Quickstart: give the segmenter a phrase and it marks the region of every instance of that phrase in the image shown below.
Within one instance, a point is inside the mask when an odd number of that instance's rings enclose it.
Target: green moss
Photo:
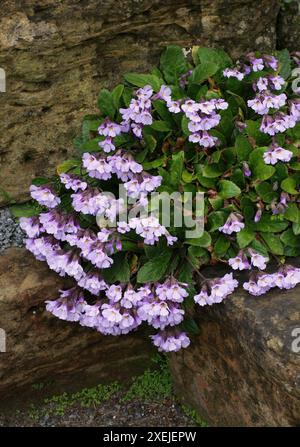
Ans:
[[[189,418],[198,426],[203,427],[208,427],[208,426],[207,422],[204,421],[195,409],[192,408],[184,405],[181,405],[182,412]]]
[[[154,370],[148,369],[140,376],[134,378],[132,384],[121,401],[129,401],[134,399],[145,400],[147,401],[152,400],[157,400],[165,398],[170,397],[172,393],[171,377],[166,357],[161,356],[157,355],[153,360],[157,365],[157,369]]]

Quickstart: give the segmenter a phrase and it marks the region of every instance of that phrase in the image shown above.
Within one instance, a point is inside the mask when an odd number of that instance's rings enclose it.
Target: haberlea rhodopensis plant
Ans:
[[[110,91],[103,89],[98,96],[99,115],[84,117],[81,136],[74,141],[80,156],[62,163],[58,168],[56,177],[49,179],[37,178],[30,189],[34,203],[26,208],[27,217],[20,218],[21,226],[28,236],[26,246],[39,260],[47,262],[50,268],[60,275],[72,278],[73,284],[46,304],[47,310],[63,320],[72,321],[110,335],[126,334],[145,323],[153,327],[152,341],[161,351],[176,351],[189,345],[188,330],[193,328],[192,308],[220,303],[236,289],[238,282],[234,277],[236,270],[249,270],[249,279],[242,285],[252,296],[262,295],[272,288],[290,289],[300,282],[300,270],[289,265],[285,258],[300,255],[300,212],[299,208],[300,178],[300,101],[293,83],[293,68],[299,65],[299,57],[284,51],[271,55],[249,53],[235,64],[224,51],[194,47],[189,61],[178,46],[169,46],[162,55],[160,65],[149,74],[126,73],[124,82]],[[194,237],[187,236],[188,224],[175,225],[173,219],[179,208],[177,203],[186,204],[187,196],[192,197],[189,208],[182,207],[181,213],[193,218],[191,228],[201,221],[205,228]],[[169,210],[170,223],[164,224],[162,208],[156,205],[154,192],[167,195],[178,193],[177,202]],[[232,271],[221,277],[206,279],[201,270],[203,266],[220,263],[228,264]],[[269,272],[267,263],[274,257],[279,264],[277,270]],[[196,196],[201,193],[202,209],[196,207]],[[121,189],[126,192],[125,200],[120,193]]]

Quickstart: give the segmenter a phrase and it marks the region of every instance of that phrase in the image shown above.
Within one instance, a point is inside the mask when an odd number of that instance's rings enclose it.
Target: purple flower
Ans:
[[[223,72],[224,77],[230,78],[233,77],[241,81],[243,80],[245,75],[237,69],[235,68],[226,68]]]
[[[250,168],[247,162],[243,162],[243,170],[244,176],[249,177],[252,175]]]
[[[273,143],[269,148],[264,154],[263,157],[266,164],[269,164],[274,165],[279,161],[285,162],[289,162],[293,156],[292,152],[281,147],[276,143]]]
[[[88,273],[84,273],[78,282],[78,285],[83,288],[87,290],[94,295],[98,295],[100,291],[105,290],[109,287],[108,286],[103,279],[99,273],[95,272],[90,272]]]
[[[260,270],[264,270],[266,267],[266,263],[268,262],[268,258],[260,254],[251,248],[250,249],[249,247],[248,252],[251,258],[251,262],[252,266],[259,268]]]
[[[209,281],[203,286],[199,294],[194,296],[194,301],[201,306],[207,305],[211,305],[215,303],[220,303],[229,295],[233,292],[238,285],[238,281],[233,278],[232,273],[230,273],[221,278],[217,278]]]
[[[83,307],[85,303],[84,296],[80,288],[75,287],[68,290],[60,290],[60,298],[56,300],[52,301],[46,301],[46,309],[54,315],[59,318],[63,320],[70,321],[79,321],[81,317]]]
[[[157,334],[152,336],[151,337],[153,343],[158,349],[159,351],[166,352],[176,352],[183,348],[188,347],[190,343],[190,339],[188,337],[185,332],[179,332],[177,331],[173,333],[162,331]]]
[[[115,146],[111,137],[106,137],[106,138],[98,143],[99,147],[106,153],[109,153],[115,150]]]
[[[238,232],[242,230],[245,226],[246,225],[242,222],[243,218],[244,217],[237,213],[231,213],[223,226],[219,227],[219,231],[229,235],[233,233],[234,232]]]
[[[58,205],[59,205],[61,201],[59,197],[55,194],[52,188],[52,187],[44,185],[40,186],[31,185],[30,188],[31,197],[35,200],[40,204],[47,207],[48,208],[54,208]]]
[[[228,261],[229,265],[231,266],[233,270],[241,270],[250,269],[250,265],[246,256],[243,251],[242,252],[241,250],[235,258],[230,258]]]
[[[87,183],[81,180],[81,178],[75,175],[71,174],[62,173],[61,175],[60,173],[60,182],[64,184],[66,189],[71,189],[76,192],[79,190],[85,190],[87,187]]]
[[[276,71],[278,67],[278,61],[274,56],[268,55],[263,55],[263,59],[266,65],[272,69],[272,70]]]
[[[100,126],[99,125],[98,132],[99,134],[104,136],[106,137],[110,137],[114,138],[115,137],[121,133],[121,129],[119,124],[112,122],[107,118],[106,118]]]
[[[111,178],[111,173],[112,169],[110,165],[105,158],[97,154],[94,155],[90,153],[84,153],[82,158],[83,162],[83,167],[86,168],[88,173],[90,177],[96,178],[100,180],[107,180]]]
[[[262,71],[264,68],[264,62],[262,58],[257,58],[250,56],[249,59],[251,65],[254,72]]]
[[[37,217],[21,217],[19,221],[19,224],[22,230],[26,233],[29,238],[34,238],[39,236],[44,230],[44,229],[40,224],[39,218]]]

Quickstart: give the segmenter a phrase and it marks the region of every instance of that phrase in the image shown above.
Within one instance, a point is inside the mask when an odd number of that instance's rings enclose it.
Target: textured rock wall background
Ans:
[[[168,44],[173,43],[186,47],[196,44],[204,46],[217,46],[225,48],[234,56],[253,49],[273,50],[276,45],[276,24],[280,0],[164,0],[31,0],[2,0],[0,14],[0,66],[7,72],[7,93],[0,93],[0,187],[18,201],[26,200],[28,196],[27,190],[32,178],[54,172],[55,165],[72,153],[72,139],[78,133],[82,117],[86,114],[94,112],[97,94],[101,87],[114,85],[125,71],[143,71],[156,64],[163,48]],[[0,203],[4,203],[6,199],[2,197]]]

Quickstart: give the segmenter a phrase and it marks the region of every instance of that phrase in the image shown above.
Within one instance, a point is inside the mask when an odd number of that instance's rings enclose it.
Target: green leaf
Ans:
[[[107,282],[111,284],[117,281],[124,283],[129,282],[130,278],[130,269],[128,261],[125,253],[118,253],[112,256],[114,261],[111,267],[107,269],[102,269],[101,272],[103,277]]]
[[[102,89],[104,90],[101,90],[98,96],[98,106],[104,116],[108,116],[109,118],[113,120],[114,119],[114,115],[116,110],[114,105],[112,95],[107,89]]]
[[[150,151],[148,152],[153,152],[155,149],[157,144],[157,140],[152,135],[148,134],[144,134],[144,139],[146,146],[146,148]]]
[[[260,221],[257,223],[253,223],[253,229],[257,231],[266,232],[274,232],[272,233],[280,232],[285,230],[289,224],[289,223],[285,221],[275,220],[271,218],[274,217],[267,214],[263,214]]]
[[[188,244],[194,246],[202,247],[206,248],[210,246],[211,244],[211,238],[210,234],[206,231],[204,231],[203,235],[200,237],[198,238],[194,238],[188,239],[183,243]]]
[[[182,117],[181,126],[183,133],[188,136],[191,133],[188,128],[189,120],[184,114]]]
[[[130,73],[128,73],[124,75],[125,80],[131,84],[139,87],[143,87],[147,85],[150,85],[153,89],[154,91],[158,92],[162,83],[162,82],[157,76],[148,74]]]
[[[154,108],[157,112],[160,117],[164,121],[172,128],[174,126],[174,122],[171,114],[168,109],[165,102],[160,100],[157,100],[152,102]]]
[[[113,90],[111,94],[114,106],[116,110],[119,110],[120,104],[120,100],[123,94],[124,90],[124,85],[122,84],[118,84]]]
[[[215,49],[200,47],[197,52],[197,55],[201,64],[204,64],[213,63],[217,65],[219,69],[223,69],[231,65],[232,65],[232,61],[230,57],[224,50],[220,49]]]
[[[24,204],[17,204],[10,207],[10,210],[13,216],[17,218],[24,217],[32,217],[37,215],[41,212],[39,208],[36,204],[32,203],[26,203]]]
[[[165,163],[166,159],[166,156],[162,156],[162,157],[156,159],[152,161],[146,162],[143,163],[143,166],[144,170],[148,170],[160,167],[161,166]]]
[[[201,265],[206,264],[209,262],[210,256],[208,252],[205,248],[201,247],[194,246],[190,246],[188,249],[188,258],[192,264],[195,268],[199,268]]]
[[[177,84],[180,76],[181,75],[187,72],[188,68],[186,60],[182,50],[179,46],[169,45],[165,50],[161,56],[160,62],[160,66],[165,78],[168,83],[173,84]]]
[[[300,235],[300,223],[293,223],[292,227],[293,231],[294,234],[296,235]]]
[[[90,140],[82,144],[80,150],[82,152],[96,152],[100,150],[99,146],[99,142],[103,140],[102,139],[101,137],[97,137],[95,138]]]
[[[211,213],[210,213],[208,217],[208,221],[209,231],[211,232],[219,229],[219,227],[223,226],[225,222],[227,215],[225,212],[221,211],[215,211]]]
[[[168,123],[164,121],[153,121],[153,122],[150,127],[154,130],[161,132],[170,132],[168,131],[172,130]]]
[[[204,64],[197,65],[192,74],[192,82],[195,83],[200,84],[212,76],[218,71],[219,67],[218,65],[213,62],[208,62]]]
[[[266,182],[261,182],[263,183],[256,184],[255,187],[256,191],[258,195],[263,201],[267,203],[271,203],[277,196],[276,192],[274,192],[271,184]]]
[[[241,231],[237,233],[237,240],[238,244],[241,249],[246,247],[247,246],[254,240],[255,236],[255,235],[254,231],[250,230],[250,229],[246,227],[241,230]]]
[[[236,139],[235,144],[236,151],[237,155],[238,162],[247,161],[253,149],[247,138],[244,136],[239,134]]]
[[[300,210],[296,203],[289,203],[288,207],[285,212],[284,215],[284,216],[286,219],[298,224],[300,224]]]
[[[257,240],[253,240],[253,242],[251,244],[251,248],[252,248],[259,253],[267,258],[269,258],[268,251],[265,245],[261,242]]]
[[[291,176],[287,178],[281,182],[281,188],[286,192],[293,195],[295,194],[299,194],[299,191],[296,190],[297,182],[296,178]]]
[[[67,159],[69,160],[65,160],[64,162],[57,166],[56,171],[57,169],[57,174],[59,175],[63,173],[65,173],[76,167],[80,166],[81,165],[81,161],[77,159]]]
[[[245,131],[249,137],[250,135],[255,141],[257,145],[263,146],[268,144],[270,140],[270,137],[266,134],[260,131],[260,121],[246,120],[246,124],[247,126],[245,130]]]
[[[170,166],[170,175],[171,181],[174,186],[178,186],[180,183],[182,176],[183,169],[185,156],[184,155],[184,151],[180,151],[180,152],[173,154],[172,159]]]
[[[284,249],[283,245],[280,240],[279,236],[270,233],[266,233],[266,232],[261,234],[262,237],[270,249],[273,254],[278,255],[283,255],[284,253]]]
[[[223,257],[227,252],[231,244],[230,245],[230,240],[225,236],[222,234],[221,233],[214,245],[214,250],[215,254],[219,257]]]
[[[300,235],[295,235],[292,229],[289,229],[287,230],[281,234],[280,238],[284,245],[287,246],[299,248],[300,246]]]
[[[285,50],[278,51],[276,52],[276,56],[279,62],[279,74],[285,79],[289,78],[291,74],[291,60],[289,52],[287,49],[283,49]]]
[[[159,255],[154,257],[144,264],[140,269],[137,276],[137,282],[141,283],[152,282],[157,281],[163,277],[166,271],[172,255],[172,251],[167,251]]]
[[[219,183],[220,188],[219,193],[220,197],[224,199],[235,197],[241,194],[241,189],[234,183],[228,180],[221,180]]]
[[[267,149],[266,147],[261,147],[254,149],[251,153],[249,159],[249,164],[254,178],[263,181],[268,179],[273,176],[276,171],[275,167],[265,164],[263,157],[263,155]]]
[[[224,172],[217,163],[214,163],[209,165],[203,166],[202,173],[203,176],[207,178],[216,178],[222,175]]]

